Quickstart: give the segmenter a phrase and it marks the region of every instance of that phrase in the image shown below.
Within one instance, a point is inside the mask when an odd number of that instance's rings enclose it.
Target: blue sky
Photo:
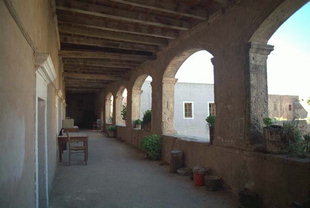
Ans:
[[[268,56],[268,86],[269,94],[281,94],[300,95],[304,97],[310,97],[310,3],[308,3],[290,17],[274,34],[269,40],[268,44],[274,45],[274,51]]]
[[[269,40],[268,44],[274,45],[274,51],[269,55],[267,63],[268,71],[268,88],[269,94],[279,94],[300,95],[303,97],[310,97],[310,3],[309,2],[288,19],[273,35]],[[210,61],[212,55],[205,51],[199,51],[185,61],[180,68],[176,76],[180,82],[211,83],[213,83],[213,67]]]

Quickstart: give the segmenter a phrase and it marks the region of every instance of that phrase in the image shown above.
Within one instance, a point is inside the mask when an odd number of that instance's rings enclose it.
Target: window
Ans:
[[[216,114],[216,107],[215,103],[209,103],[209,115],[211,115],[215,116]]]
[[[277,104],[275,103],[273,104],[274,110],[275,112],[277,109]]]
[[[289,104],[289,111],[293,110],[292,109],[292,105]]]
[[[193,102],[183,102],[183,109],[184,115],[184,119],[193,119]]]

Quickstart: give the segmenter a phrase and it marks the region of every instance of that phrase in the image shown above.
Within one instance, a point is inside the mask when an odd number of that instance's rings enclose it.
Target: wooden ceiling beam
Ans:
[[[229,0],[212,0],[215,2],[224,6],[228,5],[230,2]]]
[[[144,44],[148,45],[165,46],[169,43],[168,42],[167,40],[162,38],[150,37],[140,35],[136,35],[124,33],[114,32],[101,30],[99,29],[90,28],[79,26],[73,26],[65,24],[59,24],[59,29],[60,33],[61,33],[86,36],[90,37],[101,38],[109,40],[123,41],[126,42]]]
[[[66,65],[70,65],[78,67],[80,66],[83,67],[83,66],[87,67],[91,67],[96,68],[94,67],[109,68],[121,68],[128,69],[135,68],[142,62],[134,62],[121,60],[117,61],[113,60],[105,60],[79,59],[75,59],[63,58],[63,63],[66,67]]]
[[[82,15],[66,14],[69,12],[63,12],[61,11],[57,13],[58,19],[58,23],[69,23],[74,25],[103,30],[115,32],[121,32],[130,34],[141,35],[163,38],[168,39],[174,39],[177,37],[178,33],[176,30],[166,29],[154,27],[150,28],[149,26],[141,25],[138,26],[134,24],[119,22],[121,21],[106,20],[106,18],[96,18],[92,16],[86,15]]]
[[[109,7],[102,5],[89,3],[72,0],[57,0],[57,10],[68,11],[83,14],[92,15],[94,16],[107,18],[115,20],[146,25],[160,27],[168,28],[178,30],[187,30],[191,28],[191,25],[187,21],[183,21],[175,18],[169,18],[169,17],[150,14],[143,14],[133,11]]]
[[[81,93],[96,93],[100,91],[102,89],[78,89],[70,88],[66,88],[65,90],[70,93],[78,93],[76,94]]]
[[[65,50],[61,50],[59,53],[60,56],[64,58],[68,58],[89,59],[100,59],[100,58],[104,59],[123,60],[131,60],[143,62],[147,60],[150,60],[155,58],[153,56],[137,55],[128,54],[112,53],[103,52],[89,51],[85,51]]]
[[[159,50],[159,47],[151,45],[142,44],[134,43],[122,42],[111,40],[102,39],[98,38],[81,36],[64,34],[60,34],[60,39],[61,43],[75,44],[78,45],[96,46],[103,47],[121,49],[129,50],[142,51],[153,52],[153,53]]]
[[[69,65],[64,65],[64,71],[67,72],[74,72],[72,71],[81,72],[99,73],[109,73],[114,74],[123,73],[127,73],[131,71],[131,69],[117,68],[98,67],[94,68],[95,67],[90,67]]]
[[[125,4],[129,6],[142,8],[170,14],[178,16],[182,16],[204,21],[205,20],[207,20],[207,15],[204,9],[197,8],[195,9],[189,9],[187,5],[180,3],[180,0],[176,5],[176,2],[172,0],[146,0],[148,1],[142,0],[109,0],[113,2]]]
[[[115,81],[116,80],[120,80],[120,78],[115,77],[107,75],[99,74],[90,74],[74,73],[69,73],[65,72],[64,75],[64,77],[67,77],[79,79],[86,79],[103,80],[111,80]]]

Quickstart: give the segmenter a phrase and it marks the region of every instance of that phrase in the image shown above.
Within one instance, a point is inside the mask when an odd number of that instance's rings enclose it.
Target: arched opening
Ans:
[[[164,75],[163,82],[163,130],[164,134],[176,134],[202,141],[209,141],[210,139],[209,127],[206,122],[206,118],[210,115],[215,115],[214,83],[213,65],[211,61],[213,56],[205,50],[190,50],[175,58],[169,65]]]
[[[308,71],[310,67],[309,56],[310,58],[310,25],[308,20],[310,19],[310,3],[307,3],[282,24],[271,37],[267,43],[274,46],[274,51],[269,56],[267,62],[268,102],[268,116],[274,120],[277,124],[282,125],[283,122],[293,120],[298,120],[298,125],[304,134],[309,133],[307,126],[307,119],[309,112],[309,106],[306,101],[310,98],[310,89],[308,81]]]
[[[144,113],[152,109],[152,87],[151,85],[152,81],[152,77],[145,74],[138,77],[135,82],[132,91],[132,119],[134,128],[137,121],[138,120],[143,120]]]
[[[125,126],[126,125],[127,113],[127,90],[124,86],[120,87],[119,91],[117,92],[115,101],[116,107],[115,111],[116,115],[116,125],[121,125]]]
[[[281,104],[278,102],[269,102],[269,97],[268,93],[273,93],[274,87],[284,89],[284,85],[278,84],[271,80],[277,80],[288,86],[293,82],[289,81],[283,81],[283,75],[285,75],[284,66],[281,65],[289,66],[290,75],[294,73],[292,69],[300,66],[297,62],[293,61],[292,57],[296,57],[298,53],[294,52],[289,48],[287,46],[288,42],[280,39],[278,41],[283,43],[282,47],[276,43],[275,47],[266,43],[274,44],[274,43],[271,37],[279,28],[290,17],[308,1],[298,0],[300,1],[294,1],[286,0],[267,18],[265,20],[255,32],[250,39],[249,56],[249,114],[250,127],[249,129],[250,143],[254,144],[263,142],[263,118],[270,116],[268,112],[279,109]],[[268,84],[267,81],[267,57],[268,59],[268,64],[270,61],[268,55],[275,49],[270,56],[271,58],[278,53],[283,53],[288,52],[292,54],[287,57],[283,56],[276,61],[283,64],[273,67],[269,64],[268,69]],[[275,97],[271,97],[272,100],[280,99],[278,95]],[[289,104],[286,105],[288,112],[289,110]],[[308,21],[303,23],[309,25]],[[277,67],[280,71],[276,72]],[[291,62],[293,64],[289,64],[287,61]],[[289,36],[289,33],[284,34]],[[306,27],[305,25],[301,27]]]
[[[113,93],[108,93],[107,97],[106,95],[105,108],[105,120],[106,124],[112,124],[113,122],[113,102],[114,98],[112,94]]]

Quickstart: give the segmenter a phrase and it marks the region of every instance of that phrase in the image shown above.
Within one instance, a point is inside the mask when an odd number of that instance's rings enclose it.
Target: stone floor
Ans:
[[[161,166],[159,162],[146,160],[141,152],[125,143],[113,138],[106,138],[101,133],[94,131],[87,131],[89,138],[89,159],[87,167],[82,164],[82,157],[74,156],[76,160],[74,164],[70,166],[62,165],[59,166],[56,174],[50,199],[50,207],[53,208],[111,208],[190,208],[228,208],[237,207],[237,200],[230,194],[226,192],[207,192],[204,187],[195,187],[192,181],[187,177],[174,174],[168,172],[168,166]]]

